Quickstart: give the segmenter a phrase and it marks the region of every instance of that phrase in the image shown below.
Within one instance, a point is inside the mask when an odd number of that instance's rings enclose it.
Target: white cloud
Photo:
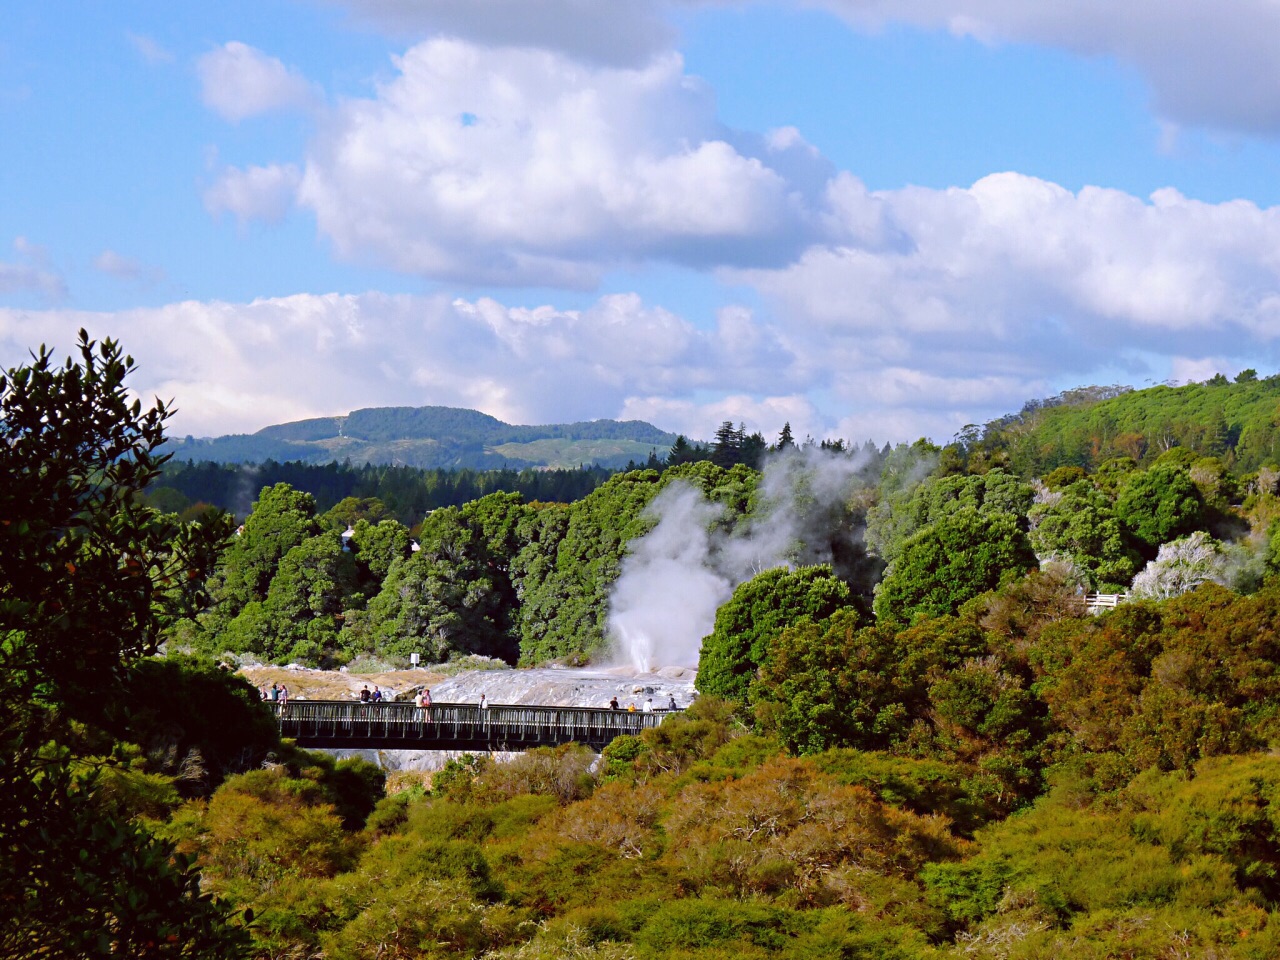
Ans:
[[[19,259],[15,262],[0,261],[0,294],[34,294],[43,301],[59,301],[67,295],[66,279],[51,264],[48,253],[43,246],[33,243],[23,236],[17,236],[13,243],[13,248]]]
[[[250,166],[246,168],[226,167],[219,173],[216,180],[204,193],[203,199],[206,210],[216,217],[224,213],[232,213],[241,224],[253,219],[273,224],[282,221],[292,206],[301,175],[294,164],[273,164],[265,166]]]
[[[1025,401],[1083,383],[1195,377],[1253,367],[1265,373],[1280,367],[1280,208],[1264,209],[1243,201],[1207,205],[1164,190],[1147,200],[1093,187],[1073,193],[1030,177],[1000,173],[965,189],[868,192],[846,177],[833,184],[824,232],[840,241],[815,243],[792,263],[780,268],[723,271],[723,279],[759,289],[768,309],[723,308],[706,328],[633,294],[608,294],[584,310],[510,306],[489,298],[304,295],[239,304],[194,302],[104,315],[55,310],[0,310],[0,355],[18,363],[33,342],[71,343],[78,326],[119,337],[140,361],[140,392],[178,398],[180,432],[219,433],[372,405],[444,404],[478,408],[512,422],[552,422],[608,416],[645,419],[704,440],[726,418],[773,438],[788,420],[795,434],[898,441],[926,435],[945,442],[963,426],[1018,410]],[[39,257],[38,249],[24,243],[23,256]]]
[[[199,58],[196,65],[204,104],[224,119],[233,122],[266,113],[310,108],[318,102],[319,97],[314,87],[297,71],[284,65],[281,61],[241,42],[233,41],[210,51]]]
[[[777,263],[797,251],[821,188],[803,188],[779,171],[786,167],[811,169],[821,160],[795,134],[752,145],[718,125],[710,93],[684,72],[677,54],[662,55],[639,69],[586,66],[556,54],[535,50],[487,49],[459,41],[438,39],[417,45],[396,61],[400,75],[378,88],[376,98],[347,100],[331,114],[312,145],[299,195],[342,256],[376,260],[407,272],[485,282],[591,285],[604,265],[653,258],[692,263]]]
[[[621,4],[594,0],[380,0],[332,0],[349,9],[358,18],[415,39],[437,34],[459,37],[485,44],[544,48],[591,61],[618,66],[637,66],[670,47],[675,33],[663,16],[668,5],[660,0],[627,0]]]
[[[895,22],[972,37],[986,43],[1015,42],[1057,47],[1083,56],[1112,58],[1139,71],[1150,86],[1156,112],[1164,119],[1184,124],[1268,134],[1280,133],[1280,72],[1275,69],[1275,44],[1280,32],[1280,6],[1271,0],[1125,0],[774,0],[777,6],[826,8],[859,29],[876,29]],[[671,47],[675,39],[669,16],[674,8],[693,6],[744,6],[746,0],[635,0],[611,4],[588,0],[326,0],[347,8],[357,17],[414,39],[443,33],[485,44],[540,48],[560,52],[584,61],[638,67]]]
[[[833,422],[816,410],[811,400],[800,394],[781,396],[758,396],[736,393],[712,399],[703,400],[670,398],[657,396],[629,397],[624,404],[620,419],[638,419],[660,424],[670,431],[709,441],[720,424],[726,421],[745,425],[748,433],[759,432],[773,443],[786,423],[790,423],[793,435],[803,441],[807,434],[823,439],[829,432]]]
[[[1276,68],[1276,45],[1280,32],[1280,5],[1270,0],[1220,0],[1211,4],[1196,0],[955,0],[806,0],[806,5],[824,6],[864,29],[898,21],[990,42],[1013,41],[1060,47],[1085,56],[1110,57],[1139,69],[1150,86],[1158,115],[1182,123],[1268,134],[1280,133],[1280,72]]]
[[[163,270],[146,265],[135,259],[120,254],[110,249],[105,249],[92,260],[94,269],[118,279],[135,283],[152,284],[164,278]]]
[[[859,202],[832,210],[848,226],[846,244],[817,244],[784,270],[728,271],[727,278],[754,285],[772,299],[779,314],[798,320],[798,326],[859,366],[913,366],[927,352],[932,370],[972,371],[976,362],[993,375],[1042,376],[1056,369],[1093,370],[1111,353],[1138,348],[1146,338],[1159,338],[1158,352],[1202,350],[1226,335],[1272,349],[1280,336],[1280,208],[1262,209],[1244,200],[1213,205],[1191,200],[1172,190],[1157,191],[1147,202],[1119,191],[1088,187],[1075,194],[1049,182],[1016,174],[997,174],[964,189],[933,190],[914,188],[872,194],[842,191]]]
[[[608,296],[586,311],[511,308],[488,299],[466,301],[435,297],[329,294],[266,299],[245,304],[185,302],[158,308],[101,313],[65,310],[0,310],[0,358],[5,364],[21,362],[32,343],[71,345],[81,325],[93,335],[118,337],[140,365],[132,386],[143,396],[174,397],[180,410],[174,430],[200,435],[257,429],[271,422],[338,413],[365,406],[439,404],[478,408],[512,422],[558,422],[621,415],[645,399],[690,397],[701,391],[727,391],[730,383],[752,380],[752,357],[726,353],[719,331],[704,332],[665,310],[647,306],[635,295]],[[778,363],[777,346],[764,330],[754,340],[771,363]],[[793,390],[796,382],[783,362],[774,380]]]

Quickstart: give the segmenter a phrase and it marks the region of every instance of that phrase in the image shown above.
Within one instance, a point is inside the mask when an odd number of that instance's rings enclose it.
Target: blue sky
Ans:
[[[120,338],[137,359],[136,390],[177,401],[176,432],[210,435],[382,404],[471,406],[519,423],[631,416],[704,438],[725,418],[774,436],[787,420],[799,434],[891,441],[950,437],[960,428],[1079,384],[1200,379],[1249,367],[1276,372],[1280,311],[1280,8],[1258,0],[1105,4],[1098,0],[814,0],[744,4],[723,0],[287,0],[196,4],[54,2],[20,6],[0,21],[0,361],[13,365],[40,341],[66,350],[80,327]]]

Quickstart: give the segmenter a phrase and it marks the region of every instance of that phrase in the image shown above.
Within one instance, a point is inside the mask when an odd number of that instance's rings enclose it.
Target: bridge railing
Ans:
[[[1095,614],[1106,610],[1113,609],[1121,603],[1126,602],[1129,598],[1129,593],[1107,594],[1095,593],[1086,595],[1085,602],[1087,611]]]
[[[291,700],[285,705],[273,703],[284,736],[302,740],[381,740],[474,742],[478,745],[531,745],[568,742],[603,743],[623,734],[633,734],[660,725],[664,717],[673,711],[635,712],[598,708],[521,705],[492,705],[482,708],[474,704],[437,703],[422,709],[409,702],[366,703],[347,701]]]

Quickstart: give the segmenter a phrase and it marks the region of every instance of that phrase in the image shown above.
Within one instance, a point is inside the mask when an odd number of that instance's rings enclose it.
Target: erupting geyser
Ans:
[[[722,515],[722,508],[706,499],[698,488],[682,480],[673,481],[648,505],[647,512],[659,520],[654,529],[631,545],[610,599],[609,628],[616,662],[643,671],[698,664],[701,640],[713,631],[717,609],[730,597],[735,586],[773,567],[831,562],[832,517],[858,484],[862,458],[812,449],[792,449],[769,457],[758,488],[759,502],[751,517],[729,535],[712,532],[713,522]]]
[[[721,510],[705,500],[698,489],[683,483],[674,483],[657,496],[647,509],[661,518],[656,528],[636,543],[633,553],[627,557],[611,598],[609,626],[619,660],[641,671],[652,671],[667,666],[697,666],[701,638],[711,632],[717,608],[732,594],[731,581],[711,568],[711,539],[708,529]]]

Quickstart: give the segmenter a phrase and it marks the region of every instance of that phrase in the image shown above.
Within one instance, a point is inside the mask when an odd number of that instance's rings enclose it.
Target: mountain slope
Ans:
[[[645,422],[604,420],[550,425],[512,425],[475,410],[437,406],[364,408],[339,417],[317,418],[270,426],[252,434],[172,441],[165,450],[178,458],[229,463],[275,461],[381,463],[430,468],[572,467],[594,463],[609,467],[623,467],[630,461],[644,462],[653,450],[663,455],[677,437]]]
[[[1072,465],[1091,469],[1111,457],[1129,457],[1146,463],[1173,447],[1183,447],[1206,456],[1217,456],[1239,473],[1251,471],[1266,463],[1280,463],[1280,375],[1257,380],[1249,370],[1233,383],[1220,376],[1206,382],[1177,387],[1159,386],[1141,390],[1122,388],[1082,388],[1048,400],[1027,404],[1020,413],[988,424],[976,446],[989,452],[1005,451],[1013,467],[1026,475],[1042,474],[1059,466]]]

